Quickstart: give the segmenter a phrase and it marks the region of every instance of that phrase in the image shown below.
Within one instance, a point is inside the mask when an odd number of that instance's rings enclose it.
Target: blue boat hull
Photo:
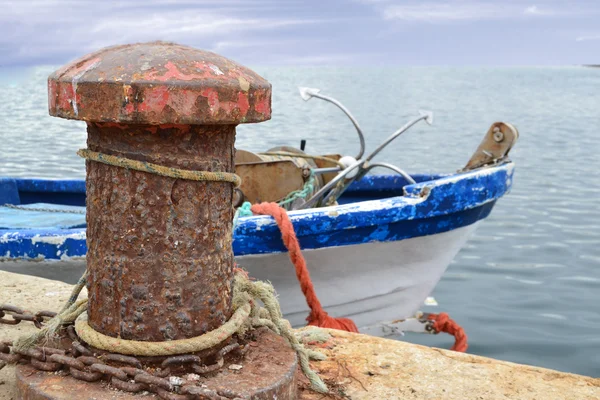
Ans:
[[[414,175],[417,184],[410,185],[401,177],[389,175],[368,176],[353,184],[340,200],[338,206],[289,212],[290,216],[303,249],[315,249],[378,242],[396,241],[445,232],[472,224],[488,216],[497,199],[509,191],[512,184],[513,163],[452,175]],[[86,256],[85,215],[55,213],[0,207],[0,258],[61,259]],[[84,213],[85,201],[85,182],[81,180],[55,180],[0,178],[0,204],[35,208],[39,205],[79,209]],[[255,216],[240,219],[234,235],[233,249],[235,256],[281,252],[285,251],[278,228],[271,217]]]
[[[506,164],[454,175],[415,175],[416,184],[410,185],[399,176],[369,176],[353,184],[345,193],[338,206],[290,212],[316,290],[324,307],[332,316],[352,318],[363,333],[382,335],[388,333],[386,320],[396,320],[410,317],[421,307],[455,256],[475,229],[478,222],[487,217],[498,199],[511,188],[514,164]],[[17,179],[0,179],[0,204],[10,204],[0,208],[0,254],[5,259],[18,259],[29,274],[37,263],[30,263],[26,259],[69,260],[79,270],[85,270],[85,215],[77,213],[85,212],[85,183],[81,181]],[[233,248],[237,263],[249,271],[251,276],[272,282],[278,293],[284,315],[295,326],[302,325],[308,312],[292,266],[287,258],[278,227],[270,216],[241,217],[234,235]],[[71,213],[55,213],[45,212],[39,208],[58,208]]]

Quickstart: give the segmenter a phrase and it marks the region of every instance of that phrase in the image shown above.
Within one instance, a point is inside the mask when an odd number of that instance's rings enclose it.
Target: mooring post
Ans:
[[[21,397],[33,400],[68,400],[85,394],[96,399],[112,398],[107,386],[134,394],[120,395],[120,399],[178,398],[191,400],[209,398],[296,399],[297,356],[284,338],[264,328],[247,337],[237,330],[221,335],[241,311],[232,309],[234,266],[232,247],[233,193],[239,177],[234,175],[235,125],[271,119],[271,84],[252,71],[217,54],[171,43],[155,42],[111,47],[95,52],[63,67],[49,77],[49,111],[52,116],[87,121],[88,147],[80,152],[86,159],[87,223],[87,282],[89,298],[86,317],[90,328],[98,334],[131,343],[150,342],[168,353],[126,352],[118,345],[98,348],[79,337],[68,343],[41,372],[33,363],[17,367],[17,380]],[[173,350],[172,341],[193,341],[211,336],[219,340],[199,350]],[[69,375],[47,373],[68,367]],[[229,354],[237,348],[238,356]]]
[[[231,233],[233,184],[225,182],[199,182],[162,176],[87,160],[86,166],[89,323],[95,330],[110,336],[143,341],[163,341],[197,336],[220,326],[230,317],[233,271]],[[49,111],[52,116],[87,121],[88,151],[186,170],[220,172],[234,172],[235,128],[238,123],[258,122],[270,119],[271,84],[252,71],[217,54],[171,43],[155,42],[106,48],[86,56],[56,71],[49,79]]]

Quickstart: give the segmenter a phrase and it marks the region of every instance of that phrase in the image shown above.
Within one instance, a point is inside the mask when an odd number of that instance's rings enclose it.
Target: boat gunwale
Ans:
[[[332,222],[331,229],[351,229],[370,225],[389,224],[406,220],[430,218],[475,208],[496,200],[509,192],[512,186],[512,178],[514,171],[514,163],[508,162],[501,165],[444,176],[437,179],[404,186],[405,195],[312,209],[288,211],[288,214],[295,227],[297,236],[312,232],[314,229],[302,230],[310,225],[325,219]],[[272,217],[255,215],[239,218],[236,234],[251,234],[257,230],[277,229],[276,224]],[[453,201],[450,207],[446,207],[447,200],[455,195],[459,195],[464,203]],[[474,181],[485,180],[477,188]],[[495,185],[484,185],[493,179]],[[462,185],[455,186],[458,182]]]
[[[449,216],[439,223],[439,231],[420,229],[404,238],[433,234],[450,230],[473,223],[477,220],[486,218],[492,207],[481,207],[496,200],[509,191],[512,185],[514,165],[511,161],[502,164],[461,173],[444,175],[432,175],[438,178],[404,186],[404,195],[378,199],[361,201],[316,209],[290,211],[289,215],[303,248],[312,248],[342,246],[348,244],[356,244],[356,239],[345,242],[344,237],[339,235],[340,231],[347,234],[354,229],[362,230],[388,226],[405,221],[421,220]],[[279,237],[279,231],[273,218],[269,216],[240,217],[234,236],[234,249],[237,256],[278,252],[279,244],[268,243]],[[77,240],[85,239],[85,228],[60,229],[21,229],[17,230],[5,229],[0,230],[0,246],[10,241],[29,241],[34,243],[56,243],[58,248],[70,239]],[[355,187],[348,190],[348,194],[382,190],[381,185],[377,186],[377,180],[397,180],[402,183],[402,178],[386,175],[379,175],[374,178],[369,176]],[[387,236],[379,234],[367,235],[362,242],[403,240],[397,234],[391,235],[387,231]],[[48,185],[38,184],[44,180],[24,179],[17,178],[24,189],[32,187],[37,188]],[[46,180],[46,182],[59,181],[57,187],[62,191],[70,190],[74,182],[82,182],[77,180]],[[486,209],[465,221],[459,214],[479,207]],[[304,245],[301,239],[318,236],[320,245]],[[338,234],[336,239],[328,242],[321,237]],[[457,214],[456,219],[449,214]]]

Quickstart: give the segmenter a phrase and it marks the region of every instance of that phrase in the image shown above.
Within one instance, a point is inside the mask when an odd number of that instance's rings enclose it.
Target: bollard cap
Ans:
[[[64,118],[98,122],[108,122],[150,124],[234,124],[266,121],[271,117],[271,84],[251,70],[215,53],[167,42],[152,42],[109,47],[87,55],[57,70],[48,78],[49,106],[50,115]]]

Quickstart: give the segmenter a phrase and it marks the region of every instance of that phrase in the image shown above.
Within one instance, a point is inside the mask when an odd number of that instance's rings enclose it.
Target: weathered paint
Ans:
[[[390,175],[368,176],[355,183],[344,193],[339,206],[290,212],[290,217],[294,225],[302,247],[314,249],[363,243],[393,241],[443,232],[469,225],[488,216],[497,200],[511,189],[514,166],[511,162],[501,165],[477,170],[465,173],[448,175],[413,175],[417,185],[407,185],[403,178]],[[263,216],[241,218],[234,234],[233,249],[235,256],[285,251],[277,227],[272,218]],[[48,202],[51,197],[61,191],[69,196],[83,196],[83,181],[26,180],[14,179],[14,186],[26,191],[29,202]],[[16,232],[8,230],[11,234],[10,240],[0,240],[0,254],[6,254],[9,250],[12,257],[35,257],[41,253],[31,243],[26,230]],[[54,258],[55,251],[46,251],[45,257]],[[64,230],[65,234],[84,231],[80,230]],[[85,255],[85,246],[82,252],[76,255]]]
[[[86,165],[87,224],[88,313],[90,326],[105,335],[143,341],[162,341],[195,337],[217,328],[231,317],[233,270],[233,253],[231,247],[231,229],[233,189],[231,183],[184,180],[88,161]],[[92,151],[177,169],[232,173],[234,168],[235,125],[244,122],[259,122],[270,118],[271,85],[254,72],[217,54],[167,42],[153,42],[104,48],[60,69],[49,77],[49,110],[51,115],[87,121],[88,148]]]
[[[58,70],[50,76],[48,82],[50,115],[66,118],[98,122],[141,123],[154,124],[174,123],[179,124],[234,124],[246,122],[258,122],[271,119],[271,84],[249,69],[214,53],[166,42],[146,43],[105,48],[80,59]]]
[[[86,265],[88,297],[87,312],[89,325],[99,333],[128,340],[162,342],[200,336],[223,325],[232,315],[234,261],[232,248],[233,186],[230,182],[188,180],[111,165],[98,161],[86,160],[86,231],[69,233],[87,241]],[[170,43],[156,42],[107,48],[68,65],[48,78],[50,115],[87,121],[87,146],[90,151],[173,169],[234,173],[235,127],[239,122],[259,122],[270,118],[270,84],[253,72],[216,54]],[[219,368],[211,384],[240,392],[242,397],[296,399],[295,373],[297,368],[296,354],[281,337],[256,330],[258,359],[242,359],[243,371],[237,373],[238,381]],[[19,377],[20,396],[35,399],[62,399],[97,388],[99,398],[108,395],[105,386],[60,379],[44,372],[40,382],[30,373]],[[63,246],[68,239],[65,235],[35,235],[28,240],[32,246],[43,245]],[[215,351],[228,344],[227,340],[210,347]],[[155,361],[145,360],[144,366],[153,366]],[[29,209],[22,212],[46,212],[40,207],[38,211]],[[55,256],[65,255],[59,248]],[[277,340],[264,341],[273,335]]]
[[[78,257],[85,256],[87,250],[85,229],[32,229],[16,231],[6,231],[0,230],[0,259],[4,258],[9,259],[19,258],[38,259],[64,259],[70,257]]]
[[[405,238],[422,236],[446,231],[470,224],[488,216],[495,201],[509,190],[512,182],[513,164],[507,164],[497,167],[489,168],[405,186],[404,190],[408,195],[375,200],[365,201],[318,209],[295,211],[289,213],[297,234],[304,248],[314,248],[383,241],[401,240]],[[266,253],[284,250],[277,227],[270,217],[255,216],[242,219],[235,233],[234,249],[235,255]],[[255,237],[259,230],[262,241],[257,243]]]

